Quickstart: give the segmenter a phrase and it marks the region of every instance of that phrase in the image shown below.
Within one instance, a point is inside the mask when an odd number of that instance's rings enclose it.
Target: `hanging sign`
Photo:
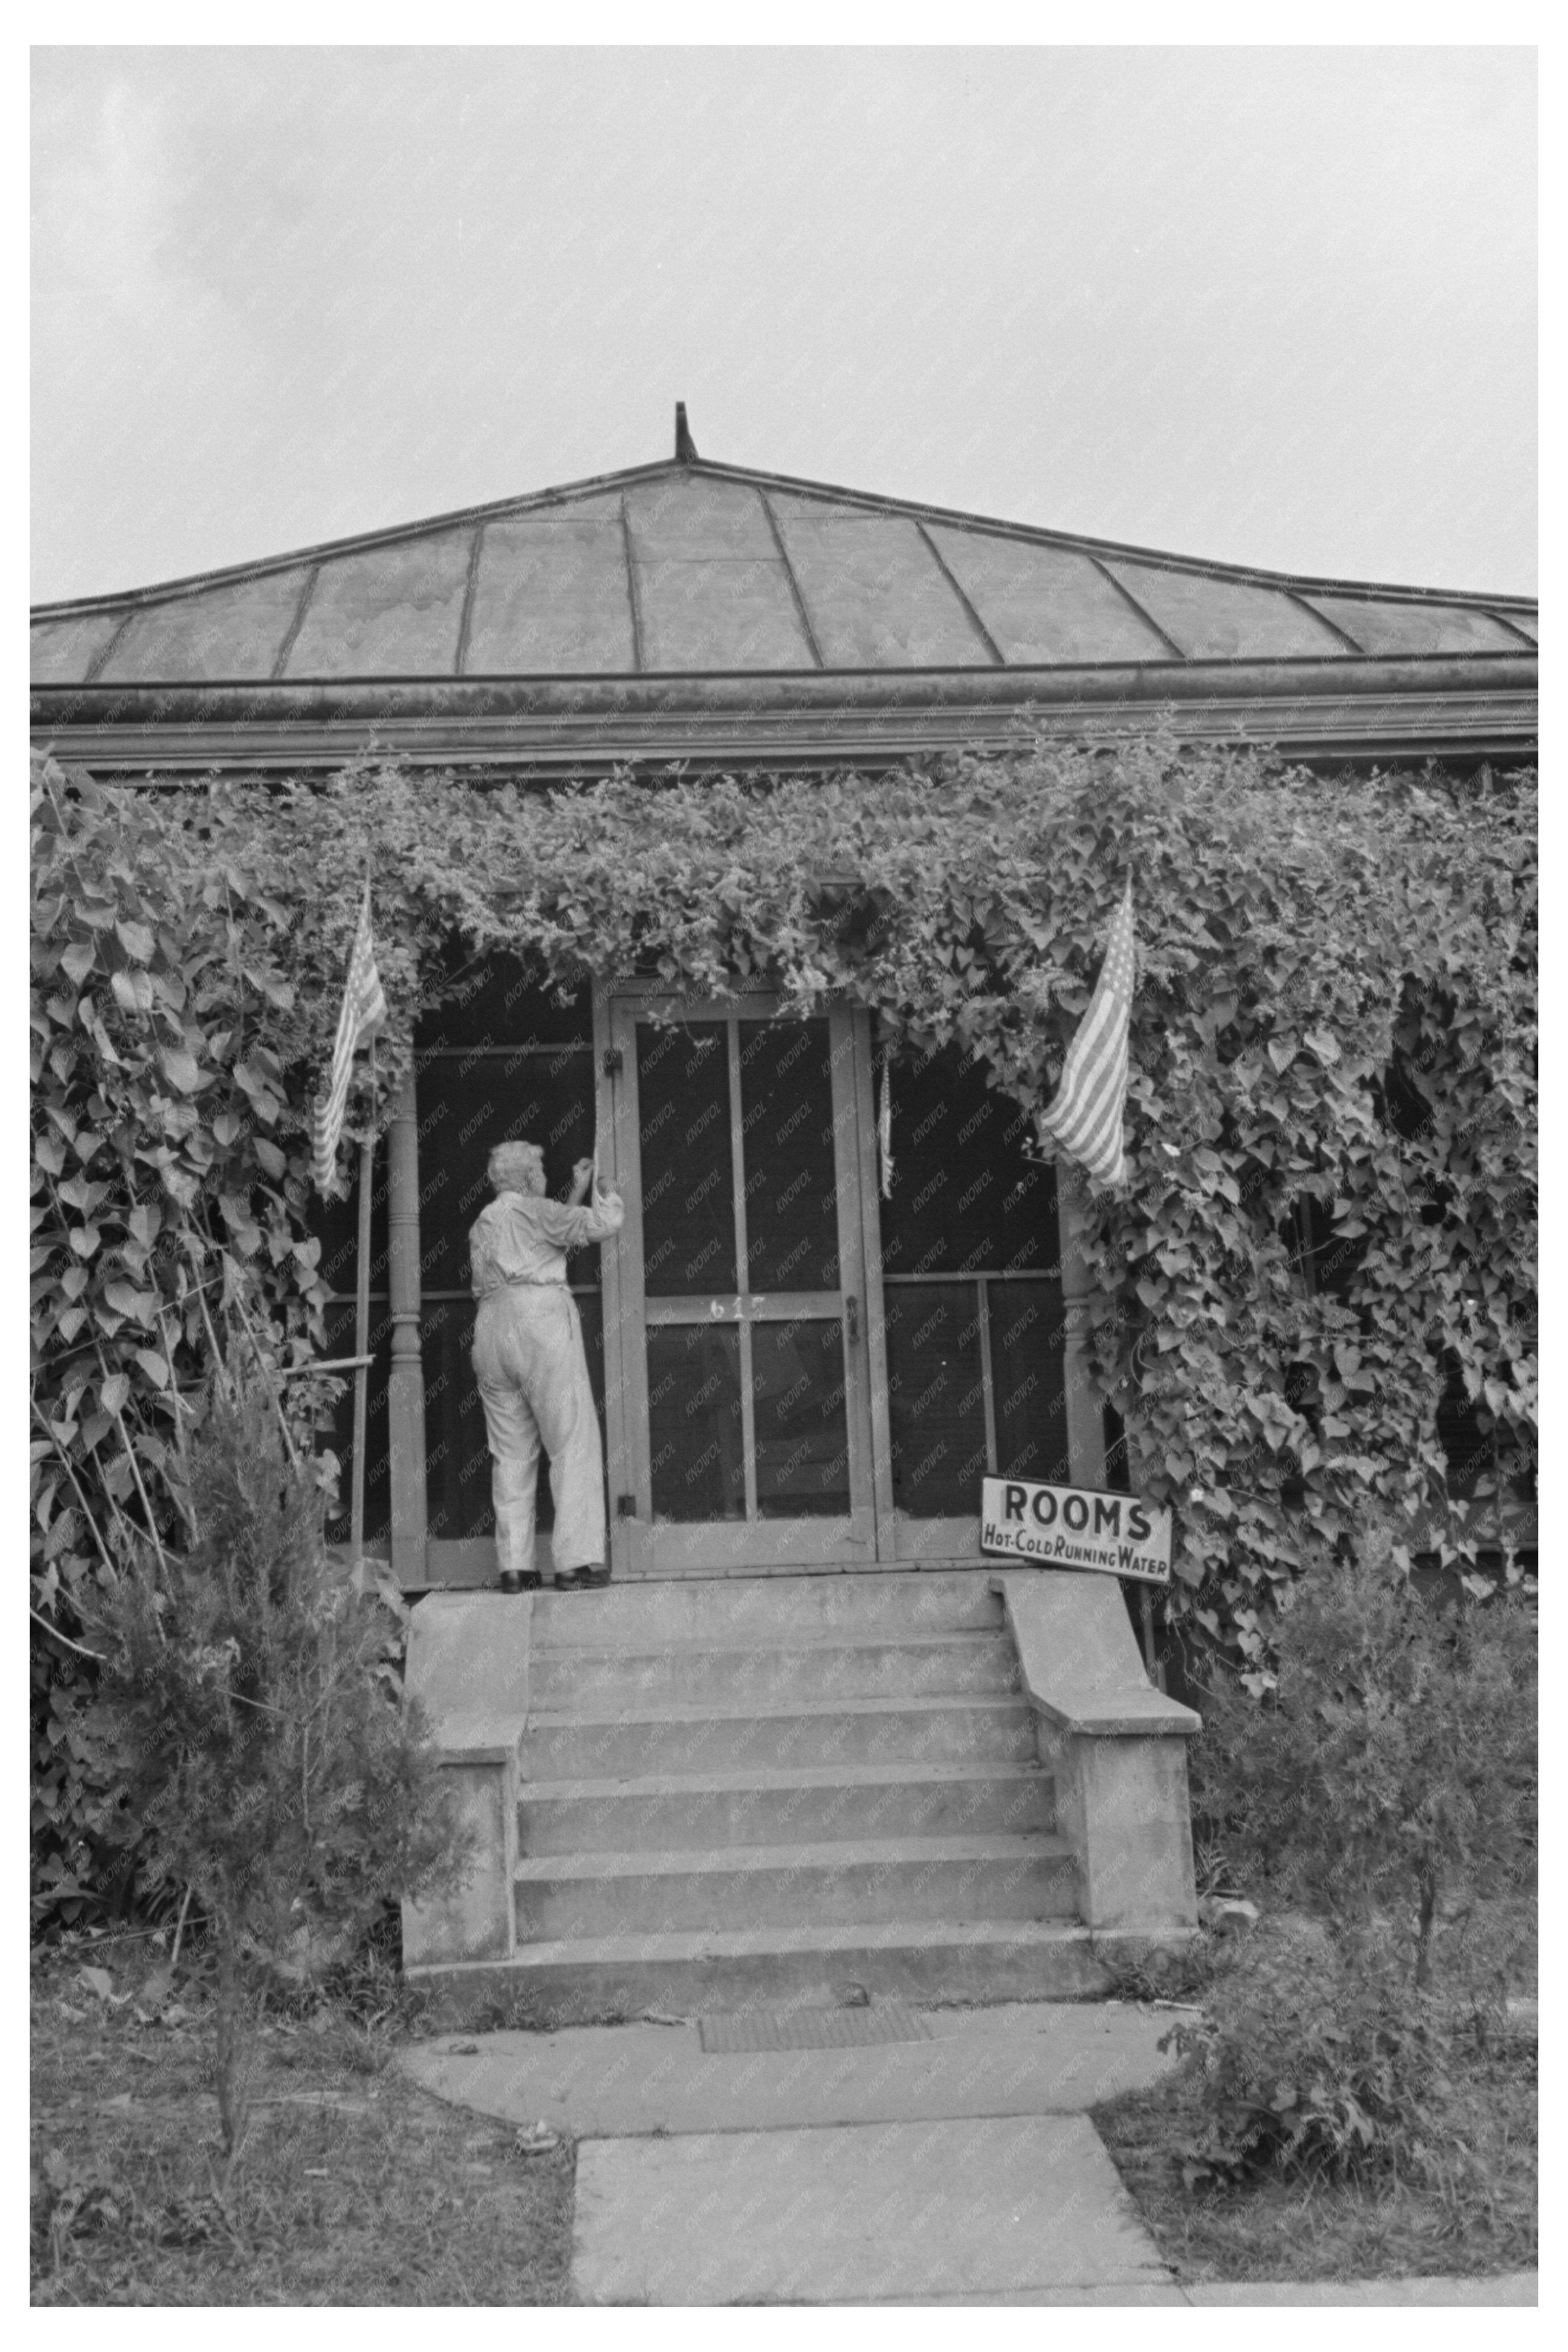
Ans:
[[[986,1477],[982,1480],[981,1549],[987,1555],[1016,1558],[1037,1565],[1099,1571],[1168,1586],[1171,1573],[1172,1518],[1170,1509],[1131,1496],[1029,1481]]]

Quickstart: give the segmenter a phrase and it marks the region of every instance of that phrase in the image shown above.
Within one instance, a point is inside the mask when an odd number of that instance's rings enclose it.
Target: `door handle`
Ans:
[[[844,1307],[847,1340],[851,1344],[858,1344],[860,1335],[858,1301],[855,1295],[846,1295]]]

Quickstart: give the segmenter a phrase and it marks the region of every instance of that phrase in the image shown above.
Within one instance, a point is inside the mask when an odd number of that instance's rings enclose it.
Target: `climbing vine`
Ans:
[[[34,1609],[68,1633],[73,1589],[100,1572],[115,1515],[175,1509],[179,1403],[205,1344],[196,1283],[251,1267],[279,1363],[305,1361],[320,1340],[322,1289],[309,1226],[305,1124],[367,870],[392,1024],[380,1049],[380,1118],[406,1072],[416,1021],[453,971],[452,949],[521,953],[563,982],[654,971],[679,992],[710,996],[763,977],[800,1013],[838,993],[874,1011],[890,1048],[955,1045],[1023,1105],[1047,1102],[1092,988],[1110,913],[1131,870],[1140,945],[1127,1112],[1130,1187],[1087,1202],[1087,1248],[1105,1298],[1093,1364],[1123,1427],[1131,1484],[1177,1507],[1175,1615],[1264,1665],[1269,1592],[1322,1553],[1376,1543],[1473,1560],[1500,1483],[1534,1463],[1536,840],[1531,775],[1457,783],[1432,772],[1324,780],[1249,751],[1190,751],[1158,737],[1108,751],[1037,745],[880,778],[634,779],[547,793],[364,762],[327,782],[110,789],[41,772],[34,792]],[[1468,1503],[1450,1498],[1436,1412],[1446,1381],[1459,1383],[1487,1457]]]

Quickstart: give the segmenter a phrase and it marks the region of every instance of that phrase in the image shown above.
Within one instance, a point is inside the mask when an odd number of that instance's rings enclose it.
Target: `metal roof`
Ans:
[[[30,677],[40,688],[409,681],[1028,671],[1168,668],[1178,698],[1183,668],[1266,664],[1439,663],[1533,655],[1538,638],[1535,601],[1314,579],[1166,554],[700,460],[692,456],[136,591],[35,607]]]

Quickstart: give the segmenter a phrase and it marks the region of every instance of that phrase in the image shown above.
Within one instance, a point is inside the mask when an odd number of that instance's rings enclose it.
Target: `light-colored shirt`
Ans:
[[[617,1193],[605,1192],[594,1205],[569,1205],[548,1198],[504,1191],[484,1209],[469,1231],[471,1284],[478,1299],[509,1285],[564,1285],[567,1278],[565,1252],[608,1237],[622,1228],[625,1206]]]

